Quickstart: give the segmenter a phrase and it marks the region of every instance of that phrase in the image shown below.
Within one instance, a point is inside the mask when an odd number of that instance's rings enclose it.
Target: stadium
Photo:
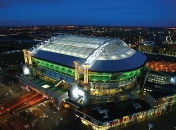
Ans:
[[[84,105],[92,103],[109,102],[117,100],[125,100],[129,98],[136,98],[137,93],[139,92],[139,88],[135,81],[140,74],[140,70],[144,65],[146,61],[146,56],[139,52],[128,47],[126,43],[118,38],[96,37],[81,36],[64,34],[60,34],[38,44],[34,46],[28,50],[23,50],[26,65],[23,66],[23,74],[18,77],[23,83],[28,88],[36,89],[46,95],[46,97],[51,99],[59,107],[62,101],[68,98],[74,102]]]

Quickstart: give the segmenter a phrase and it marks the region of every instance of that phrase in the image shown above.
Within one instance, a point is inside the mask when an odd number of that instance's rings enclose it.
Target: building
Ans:
[[[122,101],[117,103],[113,102],[106,103],[94,104],[87,105],[84,107],[77,108],[75,111],[75,119],[77,120],[81,120],[82,123],[91,125],[94,128],[92,129],[97,129],[101,130],[115,128],[115,129],[131,124],[135,124],[135,123],[143,121],[154,116],[158,115],[162,110],[159,111],[154,109],[147,103],[143,100],[136,99],[129,101],[131,100]]]
[[[158,53],[159,47],[160,46],[156,45],[153,41],[144,41],[142,42],[138,45],[137,50],[143,53],[154,54]]]
[[[12,50],[21,50],[25,48],[28,49],[37,44],[41,42],[41,40],[23,40],[9,39],[0,39],[0,48],[1,46],[0,52],[2,52]]]
[[[175,84],[176,86],[176,73],[172,72],[159,72],[162,74],[168,78],[166,79],[168,79],[170,84]]]
[[[176,104],[175,105],[176,101],[176,92],[172,90],[162,90],[158,91],[146,92],[144,99],[152,108],[161,108],[165,111],[171,111],[173,106],[175,106]]]
[[[54,103],[54,104],[58,110],[61,109],[62,109],[63,105],[63,99],[69,98],[68,97],[68,92],[62,89],[59,89],[51,84],[50,84],[47,82],[39,78],[33,77],[26,75],[21,75],[20,77],[19,75],[19,79],[23,82],[23,87],[30,91],[32,89],[42,94],[43,94],[43,95],[46,99],[50,99],[51,102]]]
[[[146,80],[150,82],[161,84],[176,84],[176,63],[169,62],[159,61],[150,61],[146,63],[146,67],[148,68],[147,78]]]
[[[160,84],[169,84],[170,82],[170,78],[164,75],[157,71],[154,71],[150,70],[150,72],[147,78],[147,81]]]
[[[123,127],[127,125],[134,124],[156,116],[164,114],[171,111],[176,110],[176,92],[175,88],[176,86],[173,85],[169,86],[156,86],[157,85],[154,86],[156,90],[148,91],[146,92],[144,100],[134,99],[136,100],[129,100],[118,102],[111,102],[105,103],[93,104],[85,105],[84,107],[80,107],[75,110],[75,119],[77,120],[81,120],[81,122],[87,125],[91,125],[93,129],[100,129],[98,130],[105,129],[113,129],[113,128],[117,129]]]
[[[155,70],[156,71],[170,72],[174,72],[172,73],[176,72],[176,63],[172,62],[165,62],[164,60],[162,61],[156,61],[152,60],[154,61],[148,61],[146,64],[146,66],[150,68]]]
[[[153,54],[151,55],[155,57],[158,56],[159,55],[172,57],[176,57],[176,45],[174,44],[165,44],[157,45],[152,42],[151,43],[149,42],[145,42],[147,41],[143,42],[137,46],[137,50],[143,53],[148,54]],[[155,54],[156,56],[152,55]]]
[[[83,105],[91,103],[109,102],[110,101],[132,99],[137,98],[139,91],[139,87],[136,83],[136,78],[139,76],[141,68],[142,68],[146,61],[146,56],[139,52],[129,48],[125,42],[117,38],[90,37],[70,35],[64,35],[62,34],[55,37],[52,37],[49,39],[40,43],[28,50],[23,50],[25,62],[27,66],[28,73],[24,74],[32,78],[36,78],[43,81],[50,83],[51,88],[63,89],[69,92],[69,98],[74,101]],[[27,84],[26,79],[22,76],[18,76],[23,83]],[[41,87],[37,87],[33,86],[40,91]],[[46,91],[44,94],[48,95]]]
[[[176,92],[176,86],[172,84],[166,84],[162,85],[164,84],[159,84],[151,82],[146,81],[144,87],[144,95],[146,92],[159,91],[163,91],[164,89],[164,91],[168,90],[172,90]]]

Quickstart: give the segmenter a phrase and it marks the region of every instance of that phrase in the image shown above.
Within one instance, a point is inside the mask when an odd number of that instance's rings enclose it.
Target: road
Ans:
[[[0,114],[0,120],[1,122],[10,117],[11,115],[23,110],[24,109],[31,107],[34,105],[37,105],[35,104],[42,102],[40,101],[44,102],[45,101],[45,97],[44,99],[43,95],[40,94],[35,92],[36,91],[33,91],[29,92],[25,94],[20,97],[15,99],[12,101],[6,103],[5,102],[3,107],[1,107]]]

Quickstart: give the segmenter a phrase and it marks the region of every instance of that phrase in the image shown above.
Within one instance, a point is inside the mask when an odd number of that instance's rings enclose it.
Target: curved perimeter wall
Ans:
[[[108,83],[113,82],[124,81],[130,79],[131,79],[138,76],[140,73],[140,69],[142,68],[138,68],[138,69],[126,72],[112,73],[104,73],[90,72],[89,70],[89,82],[93,82]],[[43,68],[55,71],[57,73],[59,73],[67,76],[72,77],[74,78],[75,74],[75,69],[73,68],[68,67],[61,65],[53,63],[39,59],[32,57],[32,62],[33,66],[35,64],[39,67],[43,67]]]

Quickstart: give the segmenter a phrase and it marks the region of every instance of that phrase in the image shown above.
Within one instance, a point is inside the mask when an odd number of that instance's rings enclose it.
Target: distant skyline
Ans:
[[[49,25],[89,25],[110,26],[121,26],[150,27],[176,27],[176,0],[117,0],[0,0],[0,26],[26,26]]]

